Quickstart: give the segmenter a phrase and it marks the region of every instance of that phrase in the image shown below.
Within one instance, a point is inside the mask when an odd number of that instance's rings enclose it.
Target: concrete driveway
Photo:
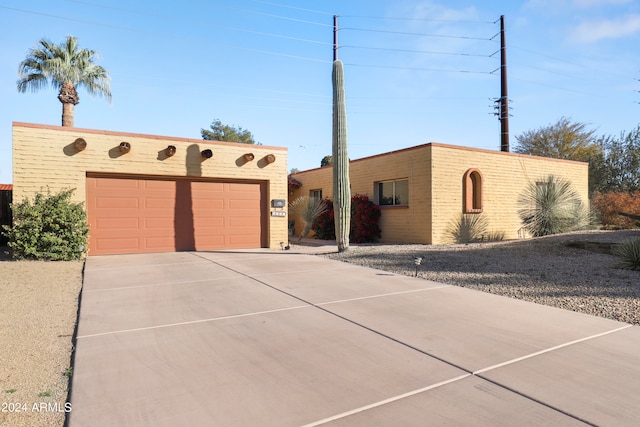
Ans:
[[[437,425],[466,426],[521,426],[640,425],[640,328],[627,324],[466,289],[360,267],[305,254],[265,250],[259,251],[172,253],[91,257],[86,262],[71,395],[70,426],[414,426]]]

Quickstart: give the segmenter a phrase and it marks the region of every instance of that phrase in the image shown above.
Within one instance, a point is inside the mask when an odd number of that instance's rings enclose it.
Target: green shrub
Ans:
[[[634,238],[630,239],[627,239],[620,244],[614,247],[613,254],[619,257],[621,261],[620,266],[621,268],[635,270],[640,270],[640,238]]]
[[[583,203],[579,195],[573,188],[572,184],[567,180],[549,175],[545,181],[539,182],[532,182],[518,199],[519,208],[518,212],[523,224],[523,228],[535,237],[550,235],[587,228],[591,223],[591,212]]]
[[[85,211],[81,203],[74,203],[70,200],[74,190],[70,189],[52,195],[48,190],[46,195],[40,193],[36,194],[32,202],[25,198],[21,203],[12,204],[13,216],[13,227],[3,226],[14,258],[19,259],[66,260],[80,259],[86,250],[88,230]]]

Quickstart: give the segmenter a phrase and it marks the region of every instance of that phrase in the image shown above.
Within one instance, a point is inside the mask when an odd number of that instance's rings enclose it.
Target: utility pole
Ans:
[[[333,19],[333,61],[336,61],[338,58],[338,16],[334,14]]]
[[[508,152],[510,151],[509,146],[509,114],[508,99],[507,76],[506,51],[505,26],[504,23],[504,15],[500,15],[500,20],[501,68],[501,91],[499,117],[501,124],[501,151]]]

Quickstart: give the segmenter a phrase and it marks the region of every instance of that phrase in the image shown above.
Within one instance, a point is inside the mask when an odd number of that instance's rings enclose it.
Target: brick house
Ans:
[[[588,163],[529,156],[518,154],[433,143],[422,145],[350,161],[350,175],[351,193],[366,195],[375,203],[380,205],[382,213],[380,224],[382,232],[381,243],[409,243],[440,244],[452,242],[447,230],[452,222],[462,213],[481,214],[489,220],[489,231],[503,233],[506,239],[523,238],[522,225],[517,212],[517,199],[530,183],[544,180],[550,174],[568,179],[579,193],[584,203],[588,204]],[[290,178],[300,185],[289,186],[289,201],[301,195],[332,199],[332,166],[293,173]],[[300,233],[303,222],[292,216],[291,220],[296,221],[295,232]]]
[[[49,188],[53,192],[73,188],[75,201],[84,203],[87,210],[89,226],[89,255],[186,250],[209,250],[235,248],[280,248],[280,242],[287,241],[287,148],[199,140],[13,122],[13,202],[19,202]]]

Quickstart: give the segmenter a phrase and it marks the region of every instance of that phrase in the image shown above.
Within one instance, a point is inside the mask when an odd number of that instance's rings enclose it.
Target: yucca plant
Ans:
[[[574,190],[572,184],[567,180],[549,175],[544,182],[532,182],[518,199],[519,208],[518,213],[523,223],[523,228],[535,237],[551,235],[589,227],[591,216],[589,210],[584,204],[578,192]]]
[[[613,248],[613,254],[620,258],[620,267],[624,269],[640,270],[640,238],[634,238],[630,239],[627,239]]]
[[[457,243],[469,243],[483,240],[488,228],[488,219],[481,214],[460,214],[460,216],[449,224],[447,231],[448,235]]]
[[[296,213],[305,223],[305,225],[299,237],[298,241],[308,235],[314,222],[317,218],[328,210],[328,207],[325,201],[317,198],[313,198],[306,196],[301,196],[290,202],[290,210]]]

